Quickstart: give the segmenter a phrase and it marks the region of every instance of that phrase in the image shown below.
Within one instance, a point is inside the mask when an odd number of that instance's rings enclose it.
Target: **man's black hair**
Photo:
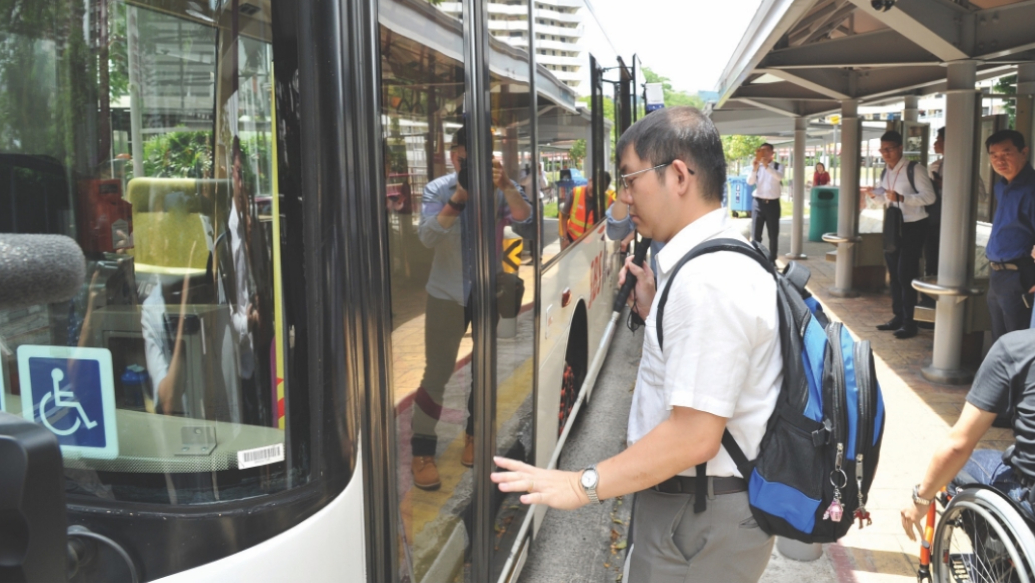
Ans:
[[[619,159],[630,146],[638,157],[651,166],[669,163],[679,158],[694,172],[699,183],[702,198],[716,203],[722,200],[723,185],[726,178],[726,163],[719,134],[712,122],[698,109],[686,106],[659,109],[637,121],[621,137],[616,148]],[[660,180],[664,181],[666,167],[656,170]]]
[[[764,142],[766,143],[761,144],[758,149],[761,149],[767,147],[771,149],[771,150],[775,150],[774,146],[768,142]]]
[[[985,142],[986,151],[993,145],[999,144],[1008,140],[1012,142],[1018,151],[1022,151],[1026,145],[1024,135],[1015,130],[1005,129],[993,133]]]
[[[890,142],[900,146],[903,144],[903,140],[902,136],[898,131],[891,130],[884,133],[880,138],[880,142]]]
[[[943,139],[944,139],[945,135],[945,127],[943,126],[937,130],[937,137]]]

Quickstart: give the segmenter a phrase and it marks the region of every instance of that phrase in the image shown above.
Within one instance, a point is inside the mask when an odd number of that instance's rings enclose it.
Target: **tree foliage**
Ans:
[[[1017,74],[997,78],[992,91],[999,94],[1012,95],[1016,93]],[[1016,127],[1016,106],[1014,100],[1005,100],[1004,108],[1009,117],[1009,127],[1013,128]]]
[[[574,141],[568,153],[574,167],[581,167],[586,154],[586,148],[587,144],[585,139],[579,139]]]
[[[738,160],[749,157],[754,155],[757,149],[766,141],[761,136],[739,135],[721,136],[725,158],[729,161]]]

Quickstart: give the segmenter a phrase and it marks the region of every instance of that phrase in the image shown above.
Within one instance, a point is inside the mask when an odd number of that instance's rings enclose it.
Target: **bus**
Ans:
[[[2,538],[0,545],[24,546],[0,555],[25,559],[0,567],[29,580],[65,577],[72,581],[241,581],[330,580],[425,583],[516,580],[543,510],[531,510],[491,485],[492,456],[502,455],[545,466],[554,455],[578,394],[591,388],[593,356],[603,349],[622,257],[617,243],[605,239],[606,171],[615,176],[613,141],[636,115],[637,72],[615,52],[586,0],[354,0],[40,0],[12,6],[0,29],[0,237],[28,234],[71,237],[84,255],[86,277],[73,295],[58,302],[0,306],[0,410],[52,433],[61,451],[62,528],[27,522],[26,535]],[[587,203],[596,221],[576,242],[561,247],[556,220],[542,201],[543,181],[556,197],[561,168],[576,169],[595,183]],[[69,552],[34,553],[48,541]]]

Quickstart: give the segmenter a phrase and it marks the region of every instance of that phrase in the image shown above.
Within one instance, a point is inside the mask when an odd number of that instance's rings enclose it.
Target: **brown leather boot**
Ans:
[[[461,459],[462,466],[473,467],[474,461],[474,437],[465,433],[465,444]]]
[[[441,483],[434,456],[414,456],[411,465],[413,477],[414,485],[418,488],[431,491],[436,490],[440,487]]]

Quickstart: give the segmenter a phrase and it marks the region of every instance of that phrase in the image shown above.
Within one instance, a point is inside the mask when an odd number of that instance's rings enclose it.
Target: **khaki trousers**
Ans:
[[[751,516],[746,492],[716,495],[708,499],[706,512],[695,514],[693,510],[694,494],[667,494],[648,489],[635,494],[632,531],[634,546],[631,557],[629,583],[757,583],[769,561],[775,539],[762,531]]]

